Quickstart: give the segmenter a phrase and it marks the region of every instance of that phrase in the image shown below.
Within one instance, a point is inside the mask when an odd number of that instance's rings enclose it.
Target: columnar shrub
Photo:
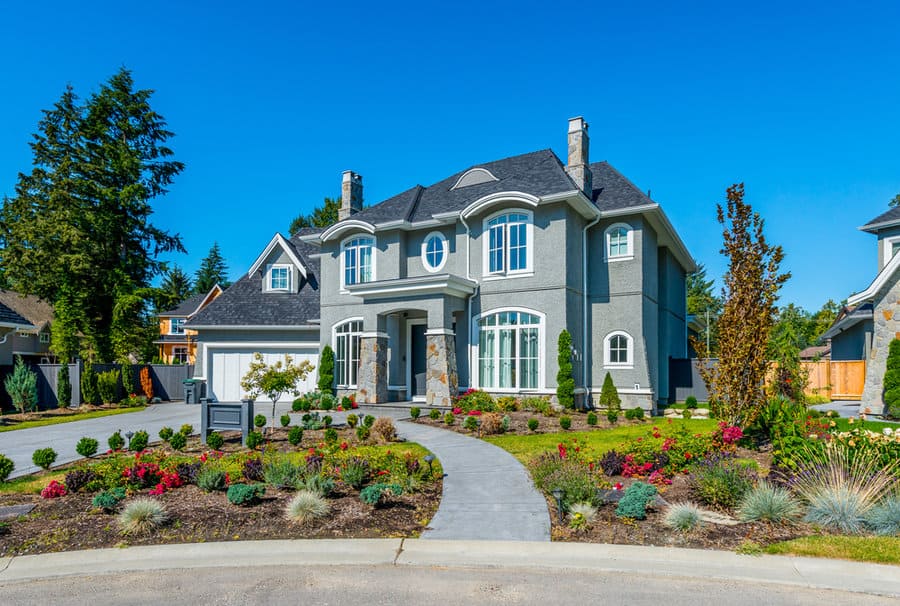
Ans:
[[[900,418],[900,339],[893,339],[890,344],[886,365],[886,370],[883,379],[884,401],[885,411],[891,418]]]
[[[115,370],[111,370],[102,372],[97,375],[97,387],[102,403],[114,403],[118,402],[118,389],[119,373]]]
[[[319,357],[319,374],[317,384],[318,390],[322,392],[331,393],[333,388],[334,378],[334,371],[335,357],[332,348],[327,344],[322,350]]]
[[[604,379],[598,404],[602,407],[606,409],[608,413],[615,413],[616,419],[621,409],[621,400],[612,379],[611,374],[607,372]],[[611,422],[615,422],[613,419]]]
[[[575,383],[573,375],[573,368],[571,360],[572,354],[572,339],[570,333],[564,329],[561,332],[558,338],[558,352],[557,397],[560,405],[570,409],[574,407],[574,395]]]
[[[91,457],[98,451],[99,445],[97,440],[89,437],[82,437],[76,445],[76,452],[83,457]]]
[[[120,431],[115,431],[108,439],[108,445],[111,450],[115,451],[119,450],[123,448],[125,444],[125,440],[122,436]]]
[[[153,389],[152,380],[150,376],[150,366],[145,366],[141,368],[139,375],[142,390],[148,401],[152,400],[154,394]]]
[[[120,365],[120,373],[121,383],[127,397],[136,392],[134,382],[133,369],[131,364],[127,360],[123,360]]]
[[[80,381],[81,395],[82,402],[88,404],[95,404],[98,399],[98,380],[97,373],[95,372],[91,363],[87,363],[84,368]]]
[[[21,356],[17,356],[13,372],[6,378],[4,383],[6,390],[10,397],[14,406],[21,414],[35,409],[37,405],[37,388],[36,384],[37,378],[35,373],[26,365]]]
[[[220,450],[224,444],[224,438],[219,432],[215,431],[211,431],[207,437],[206,444],[211,448],[215,450]]]
[[[14,462],[9,458],[4,455],[0,454],[0,482],[5,482],[14,469],[15,467]]]
[[[57,454],[53,449],[48,447],[49,448],[44,448],[35,450],[32,457],[34,464],[44,469],[49,469],[53,464],[57,458]]]
[[[72,387],[69,374],[69,365],[64,363],[60,367],[57,374],[57,392],[58,408],[65,408],[71,406],[72,392]]]

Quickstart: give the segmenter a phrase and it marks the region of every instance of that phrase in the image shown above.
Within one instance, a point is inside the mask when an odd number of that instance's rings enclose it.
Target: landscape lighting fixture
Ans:
[[[562,500],[565,494],[564,490],[558,488],[551,491],[552,496],[556,499],[558,514],[560,524],[564,523],[563,522],[563,517]]]
[[[428,464],[429,468],[429,475],[433,477],[433,473],[432,464],[435,459],[435,457],[433,454],[429,454],[424,457],[425,462]]]

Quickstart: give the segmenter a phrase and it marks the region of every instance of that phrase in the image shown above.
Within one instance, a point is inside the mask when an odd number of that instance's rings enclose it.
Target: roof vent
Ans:
[[[459,177],[456,183],[451,189],[452,190],[474,185],[500,180],[485,168],[472,168]]]

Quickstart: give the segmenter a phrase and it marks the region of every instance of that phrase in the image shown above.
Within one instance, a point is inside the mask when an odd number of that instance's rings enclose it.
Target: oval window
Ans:
[[[444,266],[447,255],[447,241],[443,234],[437,232],[433,232],[427,236],[422,245],[422,253],[423,263],[427,271],[432,272],[438,271]]]

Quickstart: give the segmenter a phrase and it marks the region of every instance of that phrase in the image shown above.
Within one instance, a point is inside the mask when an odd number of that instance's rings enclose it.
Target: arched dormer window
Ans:
[[[529,210],[518,210],[504,211],[489,218],[484,221],[484,238],[483,259],[485,275],[504,276],[533,272],[533,215]]]
[[[632,259],[634,256],[633,229],[628,225],[624,223],[618,223],[609,227],[605,232],[605,248],[607,261],[619,261]]]
[[[634,362],[634,356],[633,339],[629,334],[623,331],[614,331],[606,336],[604,340],[604,367],[611,368],[633,368]]]
[[[351,285],[370,282],[375,280],[375,260],[374,253],[375,239],[370,236],[354,236],[344,241],[341,246],[341,288]]]

